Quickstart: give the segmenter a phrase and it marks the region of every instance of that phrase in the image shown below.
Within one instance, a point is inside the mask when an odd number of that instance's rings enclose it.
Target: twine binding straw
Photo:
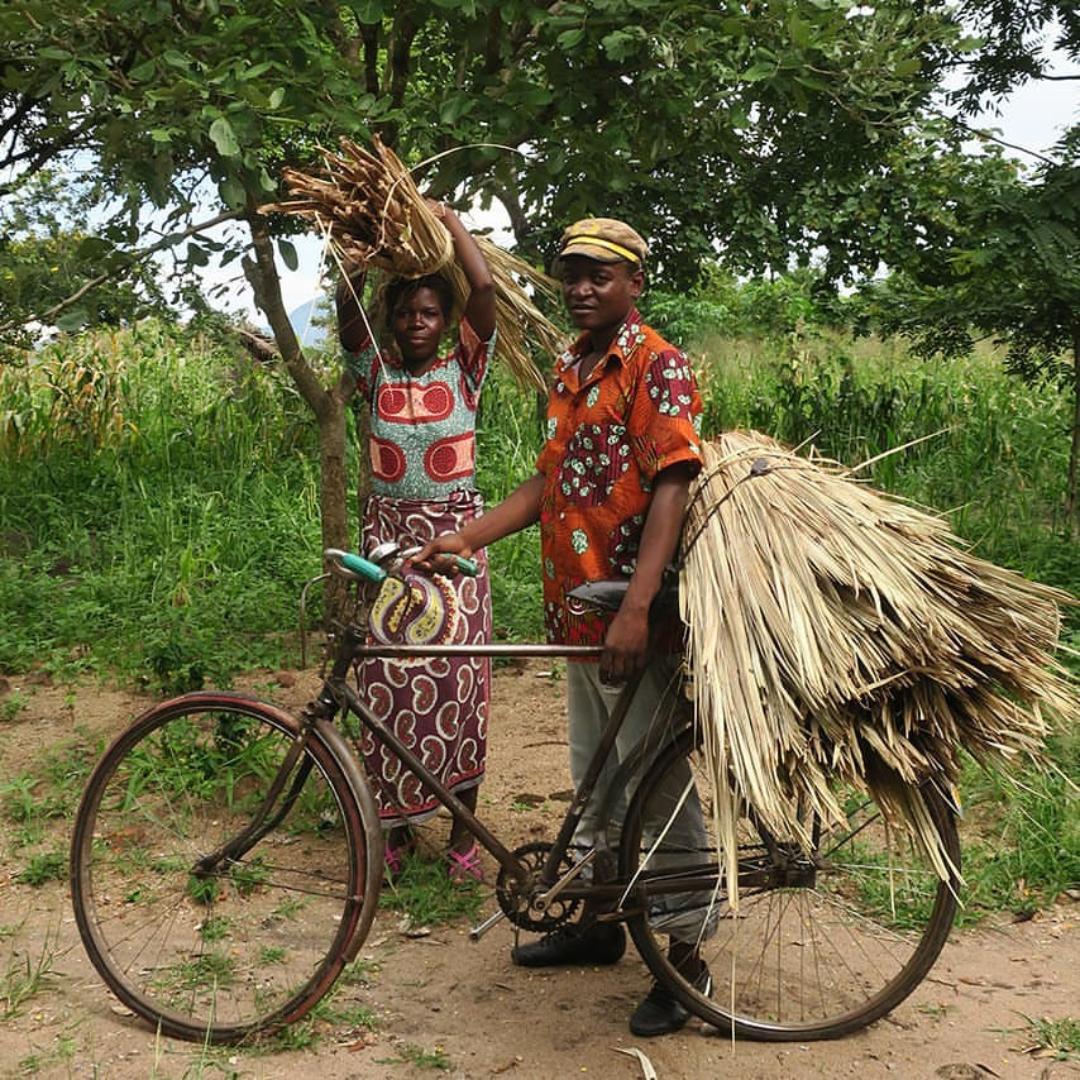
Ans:
[[[972,556],[938,518],[874,491],[836,464],[803,458],[756,431],[727,433],[704,447],[704,466],[692,492],[681,553],[680,604],[688,635],[687,661],[705,761],[714,788],[713,821],[733,907],[737,905],[737,822],[746,809],[779,841],[811,846],[807,825],[817,815],[824,828],[845,823],[836,786],[871,794],[890,825],[911,833],[943,881],[957,878],[926,805],[921,785],[932,785],[949,797],[959,775],[961,749],[983,763],[1009,767],[1025,760],[1041,761],[1051,716],[1068,723],[1080,717],[1075,687],[1056,659],[1061,605],[1077,602],[1069,595]]]

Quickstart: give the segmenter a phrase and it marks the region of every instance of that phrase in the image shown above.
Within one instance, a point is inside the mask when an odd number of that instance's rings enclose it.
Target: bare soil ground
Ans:
[[[1076,1016],[1080,992],[1080,906],[1069,900],[1016,925],[1003,918],[954,935],[930,977],[892,1016],[845,1040],[802,1045],[732,1043],[693,1024],[678,1035],[648,1042],[631,1038],[625,1019],[649,984],[648,973],[632,951],[614,968],[528,972],[510,965],[511,932],[499,926],[477,945],[468,943],[465,924],[438,927],[426,938],[406,939],[393,913],[380,914],[361,956],[372,965],[371,984],[346,987],[338,1000],[363,1003],[378,1015],[377,1032],[327,1025],[314,1046],[291,1051],[217,1050],[156,1038],[110,996],[86,960],[75,928],[66,881],[52,879],[36,886],[16,880],[34,855],[65,848],[70,822],[61,808],[35,832],[13,818],[10,786],[0,821],[0,1013],[1,1074],[94,1077],[493,1077],[642,1077],[639,1060],[616,1051],[636,1046],[647,1054],[660,1077],[941,1077],[947,1080],[1080,1076],[1080,1064],[1033,1052],[1025,1018]],[[570,784],[566,765],[564,685],[536,664],[497,672],[486,781],[481,790],[481,813],[511,844],[553,834]],[[150,702],[135,695],[91,686],[59,687],[14,677],[0,682],[0,705],[19,694],[0,722],[5,781],[48,768],[78,791],[78,766]],[[293,706],[310,696],[313,676],[261,673],[245,681],[264,695]],[[427,830],[432,848],[442,842],[447,824],[439,820]]]

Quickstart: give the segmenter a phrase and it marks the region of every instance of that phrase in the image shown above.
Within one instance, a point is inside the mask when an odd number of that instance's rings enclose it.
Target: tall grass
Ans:
[[[239,669],[290,661],[299,586],[320,569],[316,437],[312,418],[283,373],[257,365],[222,343],[147,322],[127,332],[66,338],[20,368],[0,371],[0,672],[22,671],[39,664],[62,675],[90,671],[170,691],[227,680]],[[952,524],[984,556],[1080,595],[1080,545],[1062,527],[1069,412],[1064,395],[1053,385],[1029,386],[1006,374],[989,352],[950,365],[916,360],[894,345],[797,330],[771,337],[704,334],[690,347],[699,369],[708,433],[734,426],[753,426],[794,444],[812,440],[820,451],[852,465],[926,436],[934,437],[876,462],[865,474],[872,483],[949,514]],[[1080,848],[1073,786],[1061,776],[1027,776],[1012,790],[973,773],[964,783],[978,831],[967,843],[972,912],[1004,904],[1024,909],[1075,882]],[[538,401],[495,370],[483,394],[478,433],[478,483],[490,505],[531,474],[541,443]],[[533,528],[490,549],[496,632],[509,637],[535,638],[542,632],[538,539]],[[1064,775],[1078,777],[1077,740],[1063,738],[1054,752]],[[1072,613],[1067,633],[1080,649],[1080,623]]]
[[[18,670],[39,662],[56,671],[116,669],[124,678],[148,679],[170,689],[225,678],[240,666],[278,662],[281,632],[294,625],[297,584],[319,570],[315,439],[306,410],[280,374],[248,363],[209,342],[149,322],[128,333],[88,335],[63,341],[37,357],[29,367],[0,372],[0,394],[7,405],[0,449],[0,605],[8,616],[0,624],[0,668]]]
[[[0,608],[0,669],[19,670],[40,662],[55,670],[91,669],[177,686],[224,679],[241,667],[282,662],[300,584],[319,570],[316,436],[311,416],[284,374],[252,363],[226,346],[152,322],[127,332],[70,337],[35,357],[28,368],[0,370]],[[946,365],[915,360],[896,347],[823,334],[773,338],[703,337],[694,347],[705,402],[707,432],[749,424],[795,444],[811,438],[821,451],[852,464],[931,434],[934,438],[877,462],[867,474],[872,483],[951,514],[952,525],[985,556],[1080,594],[1080,548],[1061,528],[1068,420],[1066,399],[1052,386],[1030,387],[1007,375],[989,354]],[[484,391],[479,422],[478,483],[490,505],[531,474],[541,444],[538,402],[496,370]],[[490,549],[496,628],[508,637],[532,637],[542,631],[537,530],[529,530]]]

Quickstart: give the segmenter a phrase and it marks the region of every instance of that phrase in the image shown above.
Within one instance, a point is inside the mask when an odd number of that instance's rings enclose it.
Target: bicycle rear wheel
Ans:
[[[926,858],[901,830],[888,829],[876,803],[855,791],[839,793],[848,816],[844,827],[825,831],[811,822],[816,841],[812,857],[773,842],[745,819],[740,826],[740,901],[738,913],[727,910],[727,890],[717,870],[717,852],[709,823],[711,790],[695,741],[688,732],[658,758],[644,778],[627,813],[620,850],[622,881],[636,877],[641,913],[627,921],[637,947],[651,970],[691,1011],[726,1034],[762,1040],[799,1041],[840,1037],[879,1019],[908,996],[931,968],[946,940],[955,914],[957,882],[942,882]],[[678,825],[663,833],[692,776],[705,815],[707,845],[690,847]],[[668,961],[666,945],[671,934],[682,942],[698,941],[712,977],[711,994],[690,982]],[[928,789],[922,792],[955,867],[959,869],[960,853],[954,815],[941,795]],[[680,812],[685,815],[695,796],[689,792]]]
[[[121,1002],[171,1036],[215,1042],[237,1041],[299,1019],[328,991],[375,912],[381,868],[371,854],[379,836],[374,802],[330,744],[335,732],[315,730],[300,744],[297,721],[272,705],[224,693],[199,693],[172,700],[145,713],[113,743],[91,776],[76,819],[71,856],[71,886],[77,924],[92,963]],[[266,800],[276,777],[283,781],[270,807]]]

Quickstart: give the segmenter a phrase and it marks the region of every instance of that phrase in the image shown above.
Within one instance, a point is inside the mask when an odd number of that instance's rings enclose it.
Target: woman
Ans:
[[[407,549],[458,529],[482,512],[482,500],[474,485],[476,407],[495,341],[495,290],[491,273],[475,241],[451,209],[431,204],[452,237],[456,257],[469,282],[470,294],[458,328],[456,347],[443,356],[439,348],[451,318],[453,292],[443,275],[393,280],[386,291],[386,318],[396,349],[382,351],[373,343],[358,304],[363,274],[342,283],[337,292],[339,333],[349,371],[356,376],[358,394],[369,410],[372,487],[363,524],[362,547],[366,552],[389,540]],[[377,718],[386,723],[469,808],[474,810],[484,769],[490,673],[487,659],[440,659],[409,661],[366,660],[358,668],[360,690]],[[491,612],[486,560],[481,557],[477,578],[408,575],[405,582],[388,580],[372,608],[370,634],[377,642],[473,643],[491,640]],[[410,826],[433,814],[440,804],[401,763],[368,732],[361,746],[373,784],[387,836],[387,873],[396,875],[412,842]],[[453,879],[482,878],[478,847],[457,819],[451,832],[448,871]]]

